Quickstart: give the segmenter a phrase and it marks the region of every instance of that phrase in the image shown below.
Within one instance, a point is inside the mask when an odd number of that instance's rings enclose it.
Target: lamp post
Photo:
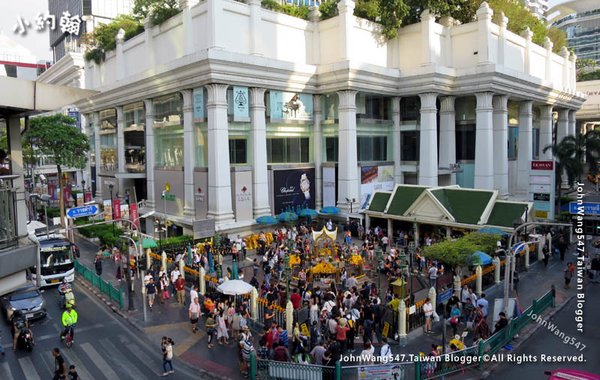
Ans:
[[[86,181],[84,180],[82,180],[81,182],[82,188],[82,190],[85,194],[85,185]]]
[[[382,265],[382,252],[383,254],[381,247],[378,245],[376,250],[375,251],[377,259],[377,267],[376,267],[378,282],[378,293],[380,300],[382,299],[381,288],[381,273],[380,269]]]
[[[109,185],[110,196],[111,204],[111,211],[112,229],[112,233],[113,237],[115,235],[114,218],[113,196],[113,190],[114,186],[111,182]]]
[[[131,274],[130,261],[130,253],[129,249],[126,244],[122,244],[122,246],[126,251],[126,280],[128,291],[128,311],[134,311],[133,286]],[[133,244],[137,253],[137,244],[131,237],[124,235],[119,236],[125,239],[129,239]]]

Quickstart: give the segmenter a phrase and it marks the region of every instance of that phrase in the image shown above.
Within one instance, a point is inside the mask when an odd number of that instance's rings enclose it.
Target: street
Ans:
[[[75,343],[71,349],[67,349],[59,340],[61,311],[58,305],[58,297],[56,287],[46,288],[44,294],[48,314],[47,318],[31,323],[36,344],[32,353],[18,351],[13,353],[10,329],[7,323],[0,323],[1,341],[7,355],[0,359],[0,380],[25,379],[30,380],[51,379],[53,375],[54,361],[51,351],[53,347],[59,347],[68,366],[74,364],[82,379],[139,379],[156,378],[162,374],[162,364],[160,346],[160,341],[151,342],[144,337],[137,335],[126,326],[126,322],[119,320],[91,294],[75,284],[75,296],[79,318],[75,333]],[[176,358],[174,364],[176,373],[168,376],[172,379],[188,379],[193,376],[190,370],[179,365]]]
[[[573,346],[566,344],[546,327],[542,326],[515,350],[511,352],[518,355],[522,354],[533,355],[539,359],[541,354],[552,355],[578,355],[583,353],[586,360],[586,363],[539,363],[524,363],[520,365],[514,365],[514,363],[505,363],[488,378],[496,380],[515,378],[536,380],[545,379],[544,372],[561,368],[571,368],[600,374],[600,361],[598,361],[598,342],[600,342],[600,332],[594,325],[600,314],[600,284],[588,284],[586,290],[586,301],[584,306],[585,329],[583,334],[576,331],[576,323],[574,319],[576,304],[575,299],[571,299],[568,304],[550,320],[568,337],[574,337],[576,341],[586,345],[585,349],[581,351]]]

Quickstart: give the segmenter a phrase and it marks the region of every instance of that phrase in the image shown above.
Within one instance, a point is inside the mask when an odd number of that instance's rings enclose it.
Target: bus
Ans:
[[[30,233],[29,238],[39,244],[41,268],[41,286],[43,287],[60,284],[65,279],[69,282],[74,281],[74,261],[73,244],[62,235],[54,233],[39,235]],[[36,281],[36,267],[31,267],[32,280]]]

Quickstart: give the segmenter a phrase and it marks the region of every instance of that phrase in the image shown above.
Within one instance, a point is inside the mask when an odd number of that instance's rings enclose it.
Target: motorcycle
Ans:
[[[33,337],[31,331],[27,328],[25,327],[20,329],[19,334],[17,338],[17,348],[28,352],[32,352],[34,344]]]
[[[75,306],[75,300],[71,285],[70,284],[65,282],[61,284],[58,288],[59,298],[59,306],[61,309],[65,309],[67,304],[70,304],[72,308],[73,307]]]

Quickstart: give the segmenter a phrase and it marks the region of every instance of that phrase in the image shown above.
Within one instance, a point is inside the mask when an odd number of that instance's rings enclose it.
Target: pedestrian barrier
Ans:
[[[101,292],[105,294],[112,300],[118,303],[121,310],[123,307],[123,295],[121,289],[117,289],[111,284],[103,279],[99,276],[92,270],[75,260],[75,268],[76,272],[82,276],[85,280],[89,282]]]
[[[266,360],[256,358],[254,351],[251,355],[250,368],[250,378],[253,380],[273,379],[286,380],[341,380],[341,366],[339,360],[334,367],[330,366],[326,366],[309,364],[302,364],[290,362],[285,362]]]

